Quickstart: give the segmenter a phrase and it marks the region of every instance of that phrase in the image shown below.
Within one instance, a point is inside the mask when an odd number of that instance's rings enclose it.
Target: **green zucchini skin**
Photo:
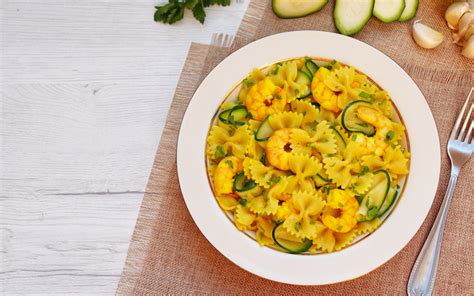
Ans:
[[[224,123],[239,126],[241,126],[245,124],[245,122],[240,120],[244,119],[249,118],[250,114],[247,110],[245,106],[241,105],[237,105],[232,108],[222,111],[218,116],[219,120],[223,122]]]
[[[394,191],[392,195],[390,195],[390,190],[388,194],[389,194],[384,201],[379,211],[378,216],[379,217],[383,216],[392,206],[395,202],[397,198],[399,193],[397,189],[396,191],[394,188]]]
[[[280,241],[278,239],[275,234],[277,228],[281,226],[283,224],[281,223],[277,223],[275,227],[273,228],[272,233],[272,237],[275,243],[281,248],[290,253],[294,254],[303,253],[309,250],[312,245],[312,241],[307,239],[303,241],[301,246],[302,247],[293,249],[293,248],[286,246]]]
[[[349,132],[354,133],[360,133],[364,134],[368,136],[373,136],[375,133],[375,129],[374,127],[373,132],[365,131],[361,129],[357,130],[348,126],[348,120],[347,116],[349,111],[352,108],[356,107],[357,104],[366,104],[372,106],[370,102],[362,100],[358,100],[350,103],[346,106],[342,112],[341,119],[341,124],[344,129]]]
[[[375,175],[378,174],[384,174],[386,179],[385,186],[385,190],[378,203],[374,204],[369,204],[369,195],[375,187],[379,185],[379,184],[376,185],[370,190],[366,193],[360,205],[359,213],[365,217],[361,219],[360,218],[359,222],[366,221],[370,221],[379,216],[379,211],[386,199],[390,188],[391,178],[389,173],[385,170],[378,170],[372,173]],[[376,208],[377,212],[372,215],[368,216],[368,211],[373,208]]]
[[[296,2],[303,2],[305,1],[291,0],[272,0],[272,9],[275,15],[280,18],[285,19],[298,18],[307,16],[316,12],[320,10],[327,4],[328,0],[311,0],[307,2],[312,2],[310,7],[300,8],[302,9],[297,9],[289,13],[289,6]]]
[[[360,1],[348,0],[336,0],[333,15],[335,23],[336,28],[341,34],[348,35],[353,35],[357,33],[364,28],[370,19],[372,15],[375,2],[374,0],[364,0]],[[357,20],[353,23],[349,23],[355,19]],[[353,12],[358,9],[357,13]]]
[[[391,3],[397,4],[395,6],[391,7],[387,7],[383,4],[387,2],[386,0],[375,0],[375,6],[374,4],[373,14],[376,18],[385,23],[389,23],[398,20],[401,16],[405,8],[405,0],[390,0],[390,4]]]
[[[405,0],[405,8],[402,13],[399,19],[400,22],[406,22],[414,18],[416,15],[419,5],[419,0]]]
[[[269,116],[267,116],[262,122],[255,134],[255,140],[259,142],[262,142],[267,141],[273,132],[273,130],[268,122]]]
[[[257,184],[256,183],[252,181],[247,179],[244,174],[244,172],[241,172],[237,173],[234,180],[233,187],[236,192],[244,192],[252,189],[256,187]]]

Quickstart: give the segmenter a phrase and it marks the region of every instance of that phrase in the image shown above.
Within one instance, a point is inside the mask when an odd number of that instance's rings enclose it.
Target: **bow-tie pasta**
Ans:
[[[240,231],[247,232],[260,245],[291,253],[306,253],[315,254],[338,251],[355,243],[378,228],[394,208],[410,169],[410,156],[405,128],[397,114],[389,94],[353,67],[336,62],[319,61],[308,58],[296,58],[260,69],[253,70],[236,89],[232,91],[221,105],[211,125],[206,141],[206,157],[208,176],[217,202]]]

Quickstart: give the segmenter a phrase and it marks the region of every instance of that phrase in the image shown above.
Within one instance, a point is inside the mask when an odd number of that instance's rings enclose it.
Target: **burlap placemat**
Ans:
[[[445,150],[447,139],[458,111],[469,89],[474,84],[473,63],[459,56],[459,48],[445,41],[439,48],[429,51],[418,48],[410,39],[410,25],[397,23],[386,25],[372,19],[366,28],[355,37],[378,48],[390,56],[408,72],[423,92],[434,115],[441,139],[442,159],[442,168],[438,192],[432,210],[419,232],[405,248],[391,260],[371,273],[357,279],[334,285],[314,287],[304,287],[281,284],[260,278],[241,269],[222,256],[200,233],[187,210],[180,192],[176,170],[176,144],[180,123],[189,100],[202,79],[209,71],[232,51],[256,39],[279,32],[306,29],[334,31],[332,16],[332,4],[327,5],[321,12],[305,18],[293,20],[279,20],[271,12],[270,1],[252,1],[249,6],[232,48],[226,49],[196,44],[191,46],[173,101],[153,166],[124,269],[117,291],[118,295],[139,294],[286,294],[290,295],[308,293],[315,294],[346,295],[351,294],[370,295],[404,294],[410,270],[438,211],[449,177],[449,163]],[[472,159],[463,169],[452,203],[445,231],[435,290],[436,295],[474,295],[473,276],[474,247],[473,240],[473,164]],[[443,14],[447,4],[442,1],[421,2],[418,18],[425,19],[427,23],[443,30],[445,35],[449,36],[443,20]]]

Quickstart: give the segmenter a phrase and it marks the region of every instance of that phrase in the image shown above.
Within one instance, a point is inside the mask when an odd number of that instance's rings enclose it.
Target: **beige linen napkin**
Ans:
[[[448,4],[441,0],[421,2],[417,18],[424,19],[426,23],[443,31],[447,39],[440,47],[429,51],[416,46],[410,36],[411,25],[399,23],[384,24],[374,19],[355,37],[383,51],[403,67],[422,90],[434,115],[441,139],[442,167],[438,192],[431,212],[419,232],[405,248],[391,260],[376,270],[357,279],[338,284],[315,287],[304,287],[281,284],[266,280],[242,270],[224,257],[204,238],[197,228],[187,210],[179,188],[176,170],[176,145],[180,123],[188,103],[199,84],[208,72],[231,52],[256,39],[279,32],[306,29],[335,31],[332,19],[332,2],[321,11],[304,19],[280,20],[273,15],[269,1],[251,1],[232,48],[228,49],[196,44],[191,46],[172,104],[150,176],[117,294],[232,294],[237,295],[256,294],[302,294],[343,295],[353,294],[364,295],[397,295],[406,293],[406,285],[411,268],[433,222],[446,188],[449,177],[449,163],[445,151],[448,137],[458,111],[470,88],[474,84],[473,63],[460,56],[458,47],[449,42],[449,32],[443,20],[443,13]],[[462,171],[449,214],[444,236],[435,291],[436,295],[473,295],[474,232],[473,227],[473,163],[471,159]]]

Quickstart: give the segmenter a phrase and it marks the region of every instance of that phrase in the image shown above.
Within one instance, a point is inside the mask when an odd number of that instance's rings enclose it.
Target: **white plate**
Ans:
[[[395,62],[378,50],[358,40],[334,33],[314,31],[297,31],[278,34],[258,40],[236,51],[219,64],[205,79],[195,93],[184,116],[180,130],[177,151],[177,166],[180,185],[187,207],[199,229],[214,247],[235,264],[261,277],[284,283],[304,285],[318,285],[335,283],[359,277],[382,265],[400,251],[416,233],[427,215],[435,196],[440,170],[440,154],[438,134],[433,117],[423,95],[414,82]],[[406,125],[411,147],[411,160],[410,173],[404,193],[393,212],[378,230],[363,240],[345,249],[334,253],[304,256],[279,252],[267,247],[260,247],[255,241],[238,231],[220,209],[208,182],[204,156],[206,139],[210,123],[220,103],[230,89],[254,68],[270,64],[284,59],[302,56],[310,56],[336,60],[352,66],[366,74],[390,94]]]

